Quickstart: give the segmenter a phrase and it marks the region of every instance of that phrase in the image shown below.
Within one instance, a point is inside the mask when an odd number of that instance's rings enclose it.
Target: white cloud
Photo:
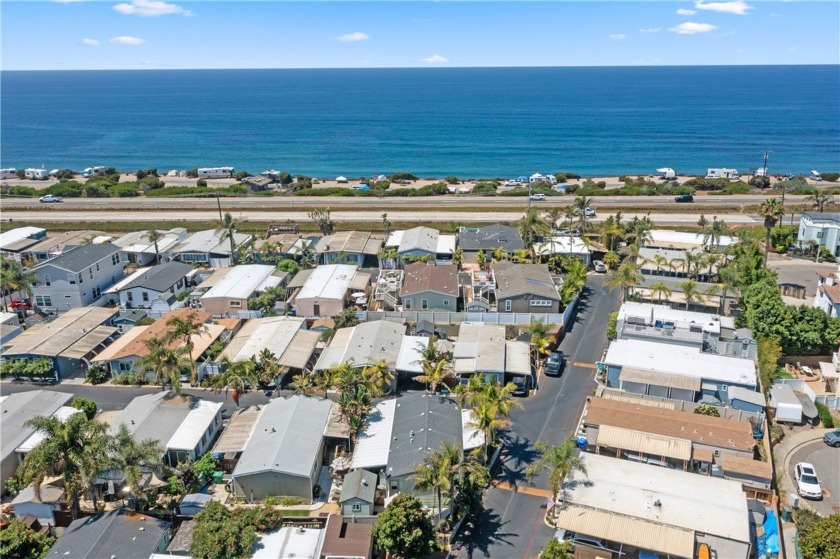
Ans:
[[[638,30],[642,33],[657,33],[661,31],[661,27],[656,27],[654,28],[645,28]]]
[[[626,38],[626,35],[624,34],[613,34],[609,35],[609,38],[613,40],[622,40]]]
[[[348,33],[334,38],[334,40],[345,42],[352,42],[363,41],[369,39],[369,35],[362,32],[355,32],[351,33]]]
[[[675,12],[679,15],[687,16],[694,15],[698,12],[695,10],[680,8]]]
[[[421,61],[430,64],[439,64],[448,62],[448,58],[435,54],[429,57],[421,59]]]
[[[129,36],[117,36],[110,39],[110,43],[118,45],[139,45],[145,43],[145,40],[137,37]]]
[[[84,38],[80,41],[79,45],[89,46],[98,46],[100,45],[100,41],[90,38]]]
[[[710,11],[740,15],[746,15],[754,8],[742,0],[733,0],[735,1],[717,2],[707,2],[699,1],[695,2],[695,8],[698,10],[706,10]]]
[[[180,6],[157,0],[132,0],[127,3],[120,3],[113,6],[114,10],[125,15],[134,15],[142,17],[156,17],[166,15],[182,15],[187,16],[193,13]]]
[[[717,26],[711,24],[705,23],[685,22],[669,29],[669,31],[679,34],[690,35],[710,32],[717,28]]]

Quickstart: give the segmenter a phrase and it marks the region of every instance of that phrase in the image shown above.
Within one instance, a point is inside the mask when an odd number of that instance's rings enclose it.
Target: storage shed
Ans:
[[[776,384],[771,388],[770,395],[770,407],[775,410],[775,422],[784,422],[798,424],[802,422],[803,411],[801,403],[790,385],[784,384]]]

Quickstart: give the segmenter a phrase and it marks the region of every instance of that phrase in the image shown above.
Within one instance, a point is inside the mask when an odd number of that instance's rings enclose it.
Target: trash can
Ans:
[[[790,522],[792,518],[792,509],[789,507],[783,507],[781,513],[781,517],[782,521],[786,522]]]
[[[223,482],[223,478],[224,472],[222,471],[217,471],[213,473],[213,480],[215,484],[220,484]]]

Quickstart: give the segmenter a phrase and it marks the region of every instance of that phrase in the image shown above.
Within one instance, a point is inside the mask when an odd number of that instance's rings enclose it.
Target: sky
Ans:
[[[0,3],[3,70],[250,68],[345,68],[392,67],[569,66],[812,64],[840,64],[840,1],[718,1],[674,2],[665,1],[571,2],[267,2],[127,0],[115,1],[58,0],[54,1],[4,0]]]

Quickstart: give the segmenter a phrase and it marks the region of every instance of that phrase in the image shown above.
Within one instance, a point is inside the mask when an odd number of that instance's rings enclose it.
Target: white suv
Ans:
[[[809,463],[801,462],[795,465],[794,472],[794,477],[796,482],[799,495],[804,498],[817,499],[822,499],[822,491],[819,480],[817,476],[813,465]]]
[[[542,201],[546,200],[546,195],[541,193],[538,193],[530,195],[530,199],[533,201]]]

